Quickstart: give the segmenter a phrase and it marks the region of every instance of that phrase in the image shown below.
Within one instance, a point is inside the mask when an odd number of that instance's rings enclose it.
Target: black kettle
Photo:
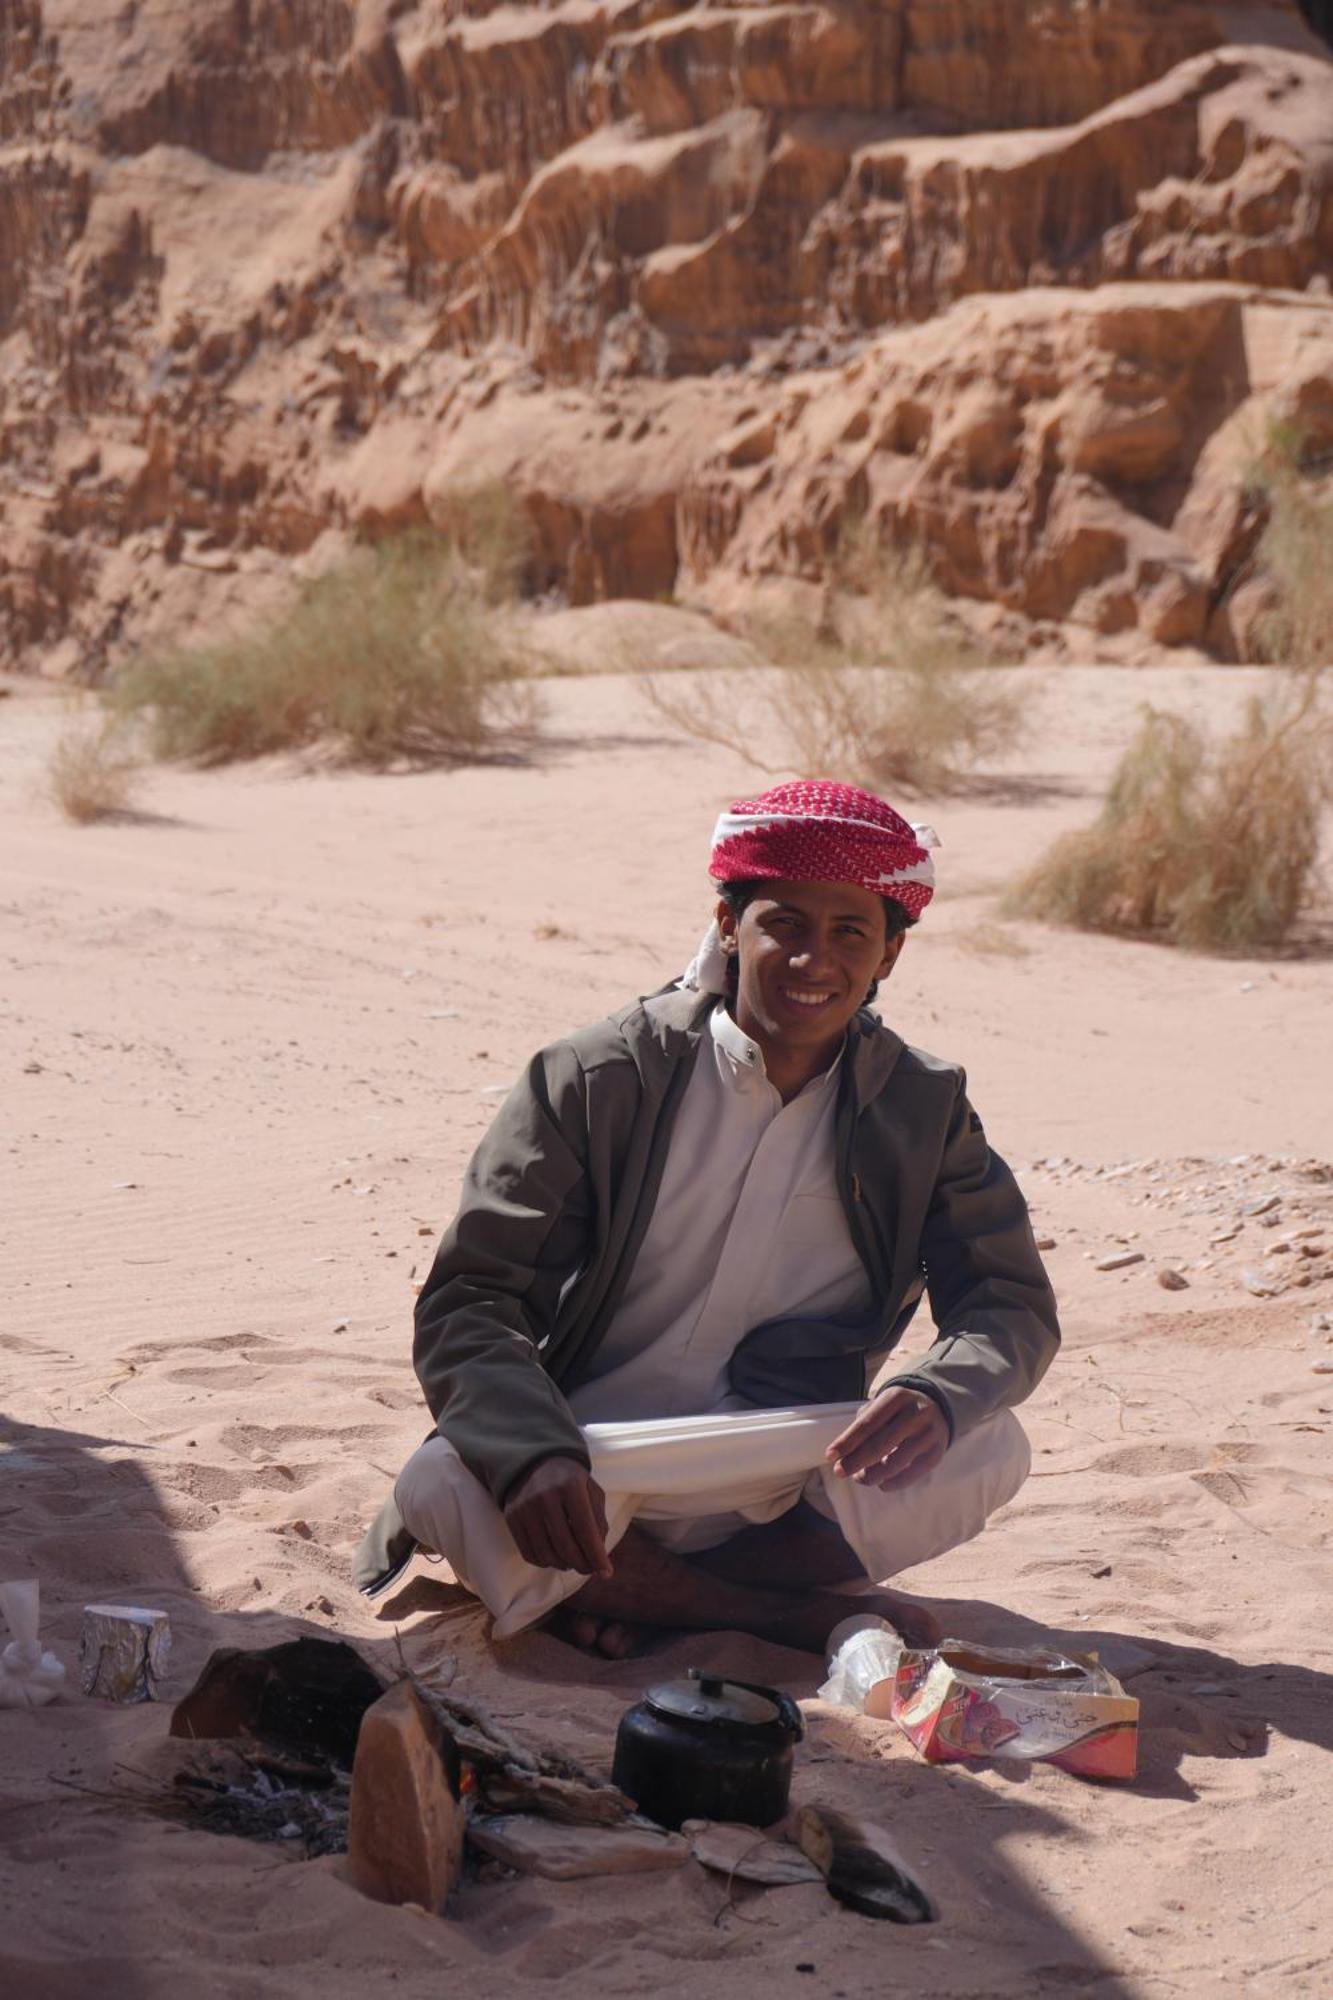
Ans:
[[[646,1815],[665,1827],[676,1829],[688,1818],[735,1821],[762,1827],[779,1820],[787,1810],[795,1745],[804,1735],[799,1708],[789,1695],[771,1688],[729,1680],[691,1668],[687,1679],[654,1687],[620,1719],[611,1779]]]

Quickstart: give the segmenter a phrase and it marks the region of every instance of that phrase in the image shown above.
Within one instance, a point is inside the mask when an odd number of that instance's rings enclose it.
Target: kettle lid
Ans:
[[[753,1727],[773,1724],[784,1716],[783,1697],[776,1691],[734,1682],[692,1667],[686,1680],[662,1684],[649,1689],[644,1698],[648,1706],[657,1713],[697,1723],[738,1725]]]

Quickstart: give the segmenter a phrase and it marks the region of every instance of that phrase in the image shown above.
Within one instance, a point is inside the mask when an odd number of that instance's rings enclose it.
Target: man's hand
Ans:
[[[927,1394],[899,1384],[878,1395],[827,1448],[826,1455],[836,1475],[884,1490],[909,1485],[939,1464],[949,1445],[948,1422],[938,1405]]]
[[[501,1510],[520,1554],[532,1565],[609,1578],[614,1573],[606,1547],[607,1520],[603,1493],[581,1462],[566,1456],[554,1456],[540,1462],[514,1487]]]

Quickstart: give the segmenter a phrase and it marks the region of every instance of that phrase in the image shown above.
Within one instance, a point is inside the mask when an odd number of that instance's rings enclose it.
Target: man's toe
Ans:
[[[623,1659],[629,1657],[635,1648],[637,1634],[632,1628],[618,1621],[607,1620],[602,1625],[597,1644],[603,1655],[612,1659]]]
[[[942,1629],[938,1620],[925,1606],[908,1599],[894,1596],[888,1601],[884,1614],[888,1621],[909,1645],[919,1648],[930,1648],[938,1644],[942,1636]]]

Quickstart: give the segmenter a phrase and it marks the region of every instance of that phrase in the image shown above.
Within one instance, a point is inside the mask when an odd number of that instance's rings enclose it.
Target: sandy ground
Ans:
[[[359,1996],[365,1993],[858,1994],[1309,1995],[1333,1990],[1330,1580],[1332,1349],[1315,1316],[1332,1309],[1333,1193],[1329,958],[1226,962],[1002,921],[995,894],[1057,829],[1084,819],[1143,698],[1229,715],[1254,681],[1233,670],[1085,670],[1036,678],[1029,750],[981,796],[913,805],[941,831],[943,889],[884,999],[908,1039],[966,1063],[992,1138],[1021,1171],[1064,1305],[1066,1350],[1026,1414],[1036,1450],[1032,1481],[981,1541],[909,1577],[966,1636],[1054,1635],[1104,1652],[1143,1700],[1142,1777],[1128,1788],[1090,1787],[1044,1766],[930,1770],[895,1731],[809,1702],[795,1796],[872,1810],[892,1825],[941,1907],[937,1926],[902,1932],[838,1910],[817,1886],[739,1896],[697,1868],[636,1881],[472,1883],[451,1922],[364,1903],[326,1861],[174,1827],[80,1792],[157,1755],[168,1712],[68,1699],[37,1714],[0,1713],[0,1967],[14,1996]],[[707,832],[719,803],[763,780],[667,730],[620,677],[553,682],[548,744],[530,764],[387,778],[263,766],[154,775],[139,818],[82,830],[63,821],[39,788],[60,705],[30,689],[0,703],[0,1189],[6,1301],[0,1328],[0,1570],[41,1576],[47,1638],[72,1666],[82,1603],[107,1597],[167,1606],[177,1635],[170,1693],[183,1692],[210,1649],[311,1631],[346,1634],[388,1666],[396,1629],[416,1661],[458,1658],[460,1685],[603,1767],[619,1711],[646,1683],[692,1663],[737,1665],[810,1698],[822,1675],[810,1656],[712,1634],[627,1664],[593,1664],[543,1634],[488,1652],[481,1618],[421,1564],[376,1617],[346,1577],[352,1544],[423,1425],[408,1358],[410,1307],[469,1150],[530,1048],[678,970],[705,914]],[[1144,1261],[1112,1274],[1096,1262],[1127,1247]],[[1189,1280],[1173,1293],[1155,1281],[1167,1261]]]

